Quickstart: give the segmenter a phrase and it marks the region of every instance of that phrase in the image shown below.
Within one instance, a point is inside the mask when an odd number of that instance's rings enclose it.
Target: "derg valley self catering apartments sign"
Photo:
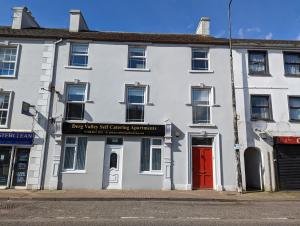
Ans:
[[[165,134],[165,126],[163,125],[156,125],[134,124],[113,124],[91,123],[70,123],[64,122],[62,128],[63,135],[64,134],[74,134],[97,135],[114,135],[137,136],[164,136]]]

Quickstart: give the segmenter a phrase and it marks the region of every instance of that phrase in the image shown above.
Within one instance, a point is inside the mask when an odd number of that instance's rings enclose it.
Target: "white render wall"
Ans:
[[[212,73],[190,73],[191,57],[191,46],[187,45],[147,44],[143,43],[140,45],[147,45],[147,67],[151,72],[125,71],[127,61],[128,43],[89,42],[89,66],[93,69],[89,70],[67,68],[69,57],[70,41],[63,41],[58,48],[58,54],[55,86],[57,91],[64,95],[65,82],[72,82],[76,79],[89,83],[89,101],[86,105],[85,122],[96,122],[125,123],[125,103],[125,84],[132,84],[138,82],[144,85],[149,85],[149,105],[145,106],[145,123],[154,124],[162,124],[168,119],[173,123],[180,134],[179,138],[173,137],[172,151],[173,155],[173,183],[176,189],[190,189],[190,182],[189,143],[188,134],[192,133],[204,136],[204,131],[208,134],[215,134],[220,145],[216,145],[214,157],[219,163],[215,171],[218,180],[215,184],[215,189],[236,190],[236,172],[233,145],[233,135],[232,108],[229,66],[229,51],[227,47],[210,46],[210,60]],[[192,121],[192,107],[187,105],[191,103],[190,90],[191,86],[197,86],[201,83],[214,88],[214,105],[212,109],[212,123],[215,127],[191,127]],[[47,165],[45,188],[55,188],[55,178],[59,175],[53,175],[53,159],[60,154],[61,138],[56,141],[52,135],[50,142]],[[64,99],[55,95],[53,106],[53,115],[59,122],[64,114]],[[71,180],[74,175],[63,174],[63,182]],[[85,182],[94,180],[93,176],[85,173]],[[131,182],[139,183],[137,175],[132,175]],[[131,161],[139,162],[139,155]],[[80,188],[74,183],[73,188]],[[124,169],[128,163],[124,162]]]
[[[278,49],[266,48],[261,50],[267,50],[270,76],[258,76],[248,75],[248,50],[256,50],[256,48],[249,47],[249,49],[242,47],[240,48],[235,48],[233,53],[234,63],[235,84],[236,88],[237,107],[237,111],[239,118],[239,132],[241,147],[241,163],[243,178],[243,188],[246,189],[245,173],[244,166],[244,152],[247,147],[256,147],[260,149],[262,155],[263,179],[263,186],[266,191],[276,190],[276,184],[274,168],[274,163],[273,143],[272,136],[300,136],[300,123],[290,123],[289,120],[288,95],[300,95],[300,78],[294,77],[289,77],[285,76],[284,70],[283,51],[287,51],[289,49]],[[255,126],[250,119],[250,113],[251,109],[250,104],[250,94],[266,94],[271,95],[272,111],[274,121],[267,123],[266,131],[267,139],[262,139],[260,133],[254,131]]]

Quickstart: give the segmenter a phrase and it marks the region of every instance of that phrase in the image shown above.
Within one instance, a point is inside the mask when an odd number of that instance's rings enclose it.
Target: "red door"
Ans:
[[[192,175],[193,179],[192,188],[195,189],[212,189],[213,187],[213,177],[212,156],[212,148],[210,147],[193,147],[192,150]]]

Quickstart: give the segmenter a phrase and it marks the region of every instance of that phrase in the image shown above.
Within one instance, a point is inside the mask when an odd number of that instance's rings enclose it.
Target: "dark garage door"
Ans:
[[[299,145],[278,144],[277,146],[276,144],[277,158],[277,162],[279,189],[282,190],[293,190],[300,189],[300,145]]]

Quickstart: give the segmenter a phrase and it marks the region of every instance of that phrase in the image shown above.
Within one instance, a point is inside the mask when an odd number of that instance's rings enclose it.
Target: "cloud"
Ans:
[[[248,28],[247,27],[246,32],[251,33],[251,32],[260,33],[261,31],[262,30],[258,27],[251,27],[253,28]]]
[[[244,32],[243,28],[241,28],[238,30],[238,34],[239,38],[244,38]]]
[[[296,38],[296,40],[300,40],[300,32]]]
[[[272,39],[273,35],[270,31],[265,37],[266,40],[268,40]]]
[[[220,38],[225,36],[226,33],[225,30],[222,30],[218,32],[215,36],[216,38]]]

